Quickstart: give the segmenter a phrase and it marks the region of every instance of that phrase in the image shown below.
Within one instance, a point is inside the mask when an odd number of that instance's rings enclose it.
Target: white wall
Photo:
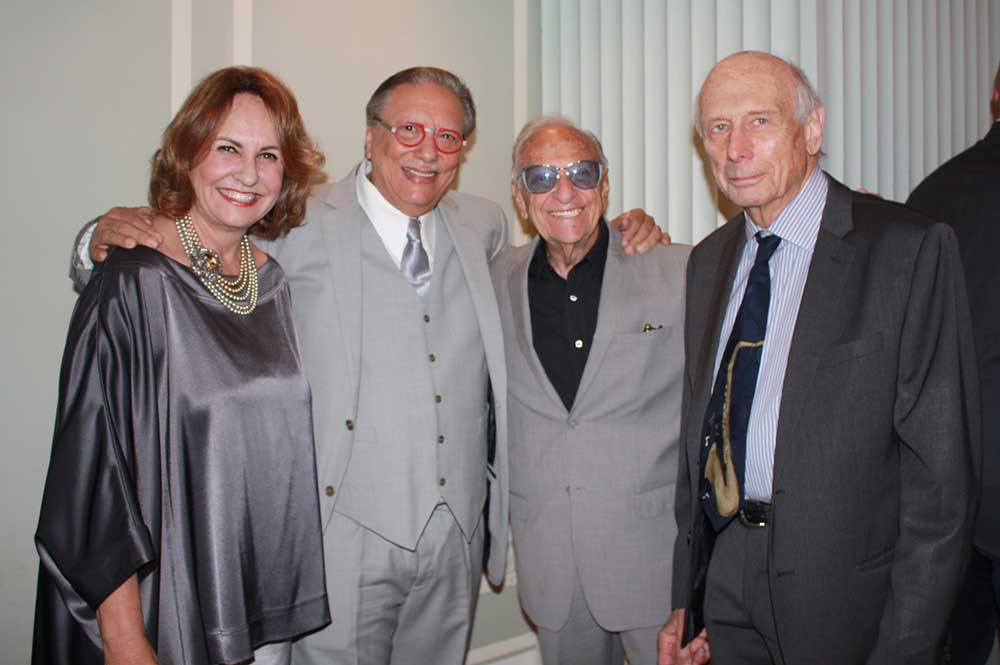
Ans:
[[[5,93],[0,109],[4,157],[0,166],[6,257],[0,264],[0,311],[3,315],[0,372],[3,378],[0,418],[4,430],[0,454],[0,664],[26,663],[29,653],[37,562],[32,539],[50,443],[60,357],[69,315],[76,298],[66,277],[69,244],[82,219],[116,201],[141,201],[146,185],[146,164],[156,136],[168,119],[168,33],[154,26],[169,25],[169,5],[151,0],[101,0],[96,2],[5,0],[0,13],[0,87]]]

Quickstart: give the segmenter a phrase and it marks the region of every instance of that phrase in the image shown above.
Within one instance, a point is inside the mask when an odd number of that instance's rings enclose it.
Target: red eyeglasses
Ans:
[[[388,131],[392,133],[400,144],[406,147],[415,147],[421,144],[427,135],[428,131],[423,124],[410,121],[402,121],[393,126],[387,123],[376,115],[375,120]],[[444,128],[438,128],[432,132],[435,146],[438,151],[445,154],[452,154],[457,152],[466,145],[466,141],[462,133],[456,130]]]

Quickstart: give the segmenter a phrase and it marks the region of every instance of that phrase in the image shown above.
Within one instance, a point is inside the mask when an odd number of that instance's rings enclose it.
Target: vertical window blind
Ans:
[[[699,154],[700,146],[693,128],[693,99],[710,69],[720,58],[745,49],[768,51],[799,64],[816,87],[827,108],[823,168],[851,187],[864,187],[892,199],[905,200],[913,186],[938,165],[983,136],[989,125],[989,98],[1000,55],[1000,0],[517,0],[515,43],[524,50],[515,80],[521,107],[515,114],[519,122],[540,113],[565,115],[600,136],[610,161],[610,214],[634,207],[645,207],[677,242],[697,242],[735,211],[720,197]]]

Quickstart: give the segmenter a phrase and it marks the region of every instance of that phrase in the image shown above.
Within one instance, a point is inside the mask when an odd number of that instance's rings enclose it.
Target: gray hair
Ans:
[[[366,122],[369,127],[377,124],[392,91],[400,85],[430,83],[441,85],[453,93],[462,105],[464,116],[463,134],[467,139],[476,128],[476,108],[470,90],[461,78],[447,70],[431,67],[414,67],[397,72],[383,81],[373,93],[366,106]]]
[[[787,60],[769,53],[754,51],[742,51],[731,56],[749,54],[769,57],[781,63],[787,68],[793,79],[795,102],[794,117],[797,122],[804,123],[810,114],[823,106],[823,102],[810,82],[808,77],[801,68]],[[695,128],[700,138],[704,139],[704,128],[701,124],[701,105],[704,82],[701,89],[695,99],[694,116],[694,122]]]
[[[561,126],[572,130],[591,142],[599,155],[601,164],[607,169],[608,161],[600,141],[595,134],[580,127],[566,117],[555,115],[545,115],[527,122],[520,131],[515,141],[512,151],[512,180],[516,181],[520,175],[520,165],[519,160],[522,149],[534,136],[538,131],[551,126]]]

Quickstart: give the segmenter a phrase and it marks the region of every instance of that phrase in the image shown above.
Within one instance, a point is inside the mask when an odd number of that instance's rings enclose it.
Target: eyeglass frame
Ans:
[[[525,189],[530,194],[537,195],[546,194],[550,192],[558,186],[558,181],[564,173],[574,188],[586,191],[597,188],[603,180],[605,173],[606,166],[601,160],[589,159],[583,159],[568,163],[562,167],[551,164],[535,164],[523,167],[520,172],[518,178]],[[526,178],[526,173],[528,169],[536,168],[543,167],[551,169],[556,172],[556,180],[552,187],[541,192],[533,192],[529,189]],[[568,172],[569,168],[585,162],[596,163],[598,167],[598,177],[594,186],[587,188],[581,187],[576,184]]]
[[[413,121],[400,121],[394,126],[389,124],[379,116],[376,115],[372,118],[380,125],[392,134],[399,144],[408,148],[415,148],[422,144],[426,139],[428,132],[425,124]],[[454,154],[458,152],[467,145],[467,140],[462,132],[454,129],[441,127],[434,130],[432,134],[435,149],[442,154]],[[402,125],[411,125],[420,128],[422,135],[420,140],[415,143],[409,144],[403,142],[397,134],[398,127]],[[441,149],[437,142],[437,136],[442,132],[449,132],[455,134],[461,139],[458,147],[452,151],[446,151]]]

